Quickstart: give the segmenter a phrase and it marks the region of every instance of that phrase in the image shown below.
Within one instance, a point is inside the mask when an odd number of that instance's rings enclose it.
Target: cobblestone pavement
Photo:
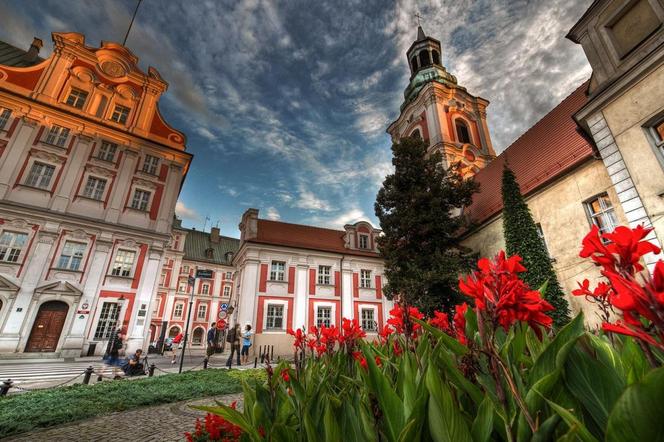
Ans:
[[[156,406],[145,407],[123,412],[117,412],[85,420],[37,431],[28,432],[5,440],[12,441],[47,441],[51,442],[70,441],[82,442],[93,441],[162,441],[167,442],[184,440],[184,432],[193,431],[196,418],[206,413],[192,409],[188,405],[214,405],[216,400],[228,405],[237,399],[239,408],[242,404],[242,393],[209,398],[192,400]]]

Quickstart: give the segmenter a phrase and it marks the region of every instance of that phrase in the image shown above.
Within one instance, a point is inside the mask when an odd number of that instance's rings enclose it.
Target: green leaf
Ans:
[[[488,441],[492,433],[494,410],[493,404],[489,397],[485,397],[479,408],[471,429],[473,441],[476,442],[483,442]]]
[[[338,422],[336,418],[336,413],[330,401],[328,401],[325,410],[324,417],[323,421],[324,425],[322,429],[325,436],[325,442],[336,442],[342,440],[341,429]]]
[[[541,423],[537,431],[532,436],[531,442],[546,442],[554,440],[554,433],[558,425],[561,421],[561,416],[554,414]]]
[[[570,411],[551,401],[546,399],[547,402],[562,419],[566,422],[570,429],[574,429],[578,434],[579,439],[585,442],[597,442],[597,440],[587,429]]]
[[[606,441],[627,442],[631,441],[642,442],[660,440],[664,434],[664,366],[650,372],[639,382],[628,387],[618,400],[613,408],[609,417],[606,437]]]
[[[472,440],[467,424],[453,400],[452,395],[448,387],[442,383],[438,374],[430,365],[425,376],[425,382],[430,394],[428,406],[428,420],[429,430],[433,440],[437,442],[471,442]]]
[[[584,333],[583,318],[583,314],[580,313],[569,323],[560,330],[552,341],[546,347],[539,356],[536,361],[530,372],[529,379],[529,383],[532,385],[544,376],[556,369],[556,360],[561,350],[566,347],[567,351],[572,347],[566,344],[575,340]]]
[[[413,318],[414,321],[422,326],[424,329],[430,333],[440,341],[442,341],[447,349],[448,349],[458,356],[462,356],[468,353],[468,348],[463,345],[453,338],[437,328],[432,326],[426,322],[418,319]]]

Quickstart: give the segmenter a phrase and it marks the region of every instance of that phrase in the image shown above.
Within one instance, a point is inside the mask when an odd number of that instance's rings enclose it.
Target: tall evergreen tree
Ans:
[[[385,272],[388,282],[384,290],[390,300],[397,295],[404,301],[430,314],[434,309],[450,311],[461,299],[457,289],[459,274],[469,269],[472,261],[465,248],[459,246],[458,233],[465,223],[458,208],[470,204],[478,186],[471,180],[464,180],[455,166],[446,171],[442,166],[442,157],[439,153],[427,155],[427,144],[418,137],[404,139],[392,145],[394,173],[386,177],[375,204],[375,213],[379,220],[384,234],[379,240],[380,251],[385,261]]]
[[[506,165],[503,171],[502,183],[503,213],[503,227],[507,255],[520,255],[527,270],[522,277],[535,290],[547,281],[547,287],[543,297],[556,309],[550,313],[557,328],[570,321],[568,304],[565,298],[551,263],[551,259],[545,244],[539,233],[530,211],[521,193],[519,185],[512,170]]]

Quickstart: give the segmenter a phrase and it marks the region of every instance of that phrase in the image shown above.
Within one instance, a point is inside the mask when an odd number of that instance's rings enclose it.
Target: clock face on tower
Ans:
[[[113,61],[103,61],[100,67],[103,73],[111,77],[116,78],[124,76],[126,73],[124,67],[120,63]]]

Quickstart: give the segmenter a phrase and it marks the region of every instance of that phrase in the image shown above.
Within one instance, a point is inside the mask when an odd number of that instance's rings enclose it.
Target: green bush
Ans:
[[[219,369],[211,369],[177,374],[172,374],[129,381],[111,381],[88,385],[76,385],[6,396],[0,399],[0,438],[36,429],[92,417],[111,412],[127,410],[143,406],[161,404],[190,399],[241,392],[241,380],[265,378],[262,370],[235,371],[227,371]]]

